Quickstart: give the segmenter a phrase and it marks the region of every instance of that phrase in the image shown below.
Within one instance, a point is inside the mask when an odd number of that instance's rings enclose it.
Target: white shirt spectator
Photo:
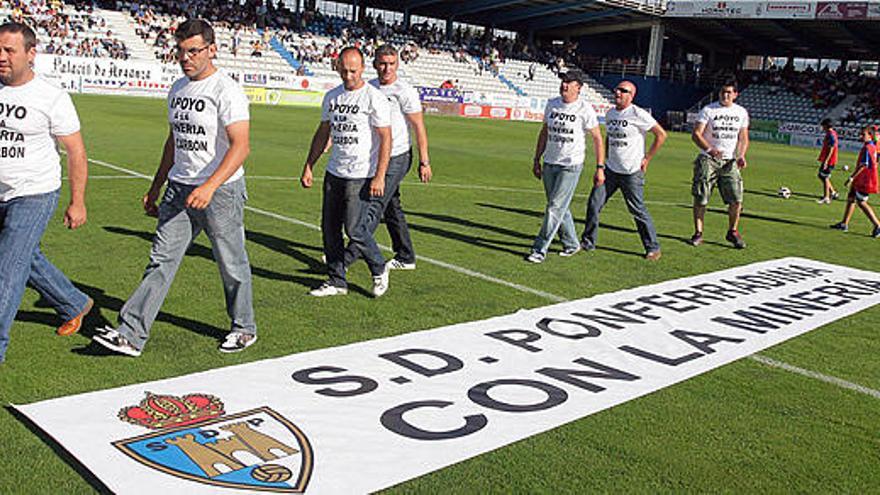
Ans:
[[[606,164],[608,169],[616,173],[629,175],[638,172],[641,166],[641,162],[645,155],[645,134],[657,124],[656,120],[645,110],[632,104],[620,112],[614,107],[608,110],[605,119],[608,154]]]
[[[214,173],[229,149],[229,143],[226,127],[237,122],[249,120],[249,102],[241,88],[234,80],[220,70],[202,80],[194,81],[184,77],[174,83],[168,95],[168,117],[175,145],[174,164],[169,174],[169,180],[189,185],[201,185]],[[230,183],[240,178],[244,173],[242,166],[225,183]]]
[[[585,140],[587,132],[598,126],[598,118],[590,103],[580,98],[576,101],[571,103],[563,102],[561,96],[549,100],[545,108],[544,121],[547,126],[548,135],[547,142],[543,157],[544,163],[562,166],[582,166],[584,161],[586,152],[586,145]]]
[[[698,115],[696,122],[705,124],[703,136],[712,148],[719,150],[722,154],[721,159],[728,160],[736,158],[734,154],[740,129],[749,127],[749,117],[746,109],[735,103],[728,107],[723,106],[717,102],[713,102],[702,109]],[[701,151],[701,154],[709,155],[706,151]]]
[[[322,120],[330,123],[332,150],[327,166],[327,172],[344,179],[361,179],[374,177],[377,168],[379,139],[373,127],[391,127],[391,109],[387,98],[378,90],[370,84],[364,84],[361,88],[350,91],[340,85],[325,94],[322,104]]]
[[[0,86],[0,201],[7,201],[17,197],[48,193],[61,188],[61,173],[60,158],[56,148],[55,137],[74,134],[80,130],[79,119],[70,97],[67,93],[37,76],[32,80],[20,86]]]

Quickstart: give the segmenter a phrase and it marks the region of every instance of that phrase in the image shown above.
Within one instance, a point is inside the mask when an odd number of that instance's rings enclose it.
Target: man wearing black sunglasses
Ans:
[[[581,239],[581,247],[587,251],[595,249],[598,236],[599,214],[612,195],[619,189],[629,211],[632,215],[645,250],[645,258],[652,261],[659,260],[661,255],[660,246],[653,221],[644,202],[644,178],[649,164],[666,139],[666,132],[647,111],[633,104],[636,88],[632,82],[624,80],[615,87],[615,107],[609,109],[605,117],[607,157],[606,165],[597,167],[594,177],[594,185],[588,201],[585,230]],[[654,141],[646,154],[645,150],[645,135],[650,131],[654,136]]]

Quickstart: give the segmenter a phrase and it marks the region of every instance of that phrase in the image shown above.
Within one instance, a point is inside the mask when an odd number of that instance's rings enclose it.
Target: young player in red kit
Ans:
[[[828,204],[834,199],[838,199],[838,194],[830,181],[830,177],[838,159],[838,135],[832,124],[831,120],[826,118],[820,123],[825,133],[821,151],[818,157],[819,164],[818,177],[823,189],[823,194],[817,202],[820,204]]]
[[[864,126],[861,131],[861,138],[864,144],[859,153],[855,170],[851,176],[847,179],[846,183],[850,188],[842,221],[831,226],[831,228],[844,231],[848,231],[848,225],[857,204],[872,222],[873,226],[872,237],[880,238],[880,220],[868,203],[869,194],[878,193],[878,172],[877,147],[875,143],[872,126]]]

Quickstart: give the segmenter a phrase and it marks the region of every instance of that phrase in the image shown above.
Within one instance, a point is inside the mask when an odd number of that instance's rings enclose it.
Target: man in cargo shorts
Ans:
[[[694,165],[692,192],[694,198],[693,207],[694,233],[689,242],[694,246],[702,244],[705,211],[713,188],[717,185],[723,201],[728,207],[728,231],[725,239],[738,249],[745,248],[745,243],[738,230],[742,202],[743,190],[741,171],[748,165],[745,157],[749,144],[749,137],[748,133],[749,117],[745,108],[734,103],[738,95],[737,82],[731,81],[723,84],[719,91],[719,100],[704,107],[698,115],[691,138],[700,150]]]

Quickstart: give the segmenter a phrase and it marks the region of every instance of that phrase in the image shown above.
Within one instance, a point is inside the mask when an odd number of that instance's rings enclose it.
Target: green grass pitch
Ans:
[[[419,184],[413,171],[401,187],[417,253],[571,300],[790,255],[880,271],[880,240],[869,238],[870,223],[857,211],[847,235],[827,228],[841,217],[843,202],[817,205],[816,150],[753,142],[745,177],[745,209],[741,230],[749,248],[738,252],[723,241],[727,216],[716,194],[707,215],[706,244],[696,249],[683,242],[692,234],[689,187],[695,148],[686,134],[673,134],[649,169],[645,195],[659,231],[664,258],[658,263],[646,262],[633,223],[618,196],[603,212],[598,251],[565,259],[552,254],[541,266],[522,261],[540,225],[545,200],[541,184],[531,176],[531,161],[538,124],[427,117],[435,179],[430,185]],[[880,399],[743,359],[690,380],[392,488],[390,492],[436,493],[733,492],[870,492],[880,488]],[[314,299],[305,293],[323,280],[319,231],[248,211],[246,221],[260,341],[241,354],[224,355],[215,350],[228,325],[219,278],[206,237],[201,237],[185,259],[141,358],[109,356],[90,345],[91,330],[64,339],[53,334],[58,318],[28,290],[13,327],[7,361],[0,369],[0,402],[21,404],[495,316],[553,303],[549,300],[421,261],[415,272],[393,272],[389,294],[376,301],[368,296],[371,280],[363,262],[351,270],[352,291],[344,298]],[[88,194],[89,224],[73,233],[62,228],[60,208],[43,240],[43,250],[99,307],[88,327],[114,322],[118,309],[140,281],[156,221],[143,215],[139,202],[149,182],[93,163]],[[252,152],[246,164],[250,206],[316,225],[320,222],[321,187],[303,191],[297,179],[319,116],[318,110],[255,106],[252,110]],[[89,157],[152,176],[167,130],[164,101],[138,98],[76,96]],[[880,308],[875,307],[764,351],[768,357],[880,390]],[[90,493],[95,489],[60,455],[6,409],[0,411],[0,438],[4,449],[0,493]],[[592,167],[586,167],[572,209],[581,231]],[[774,192],[783,184],[795,192],[790,200],[779,199]],[[379,243],[390,244],[383,227],[379,226]],[[843,154],[842,163],[854,163],[853,154]],[[833,177],[842,188],[843,171]]]

